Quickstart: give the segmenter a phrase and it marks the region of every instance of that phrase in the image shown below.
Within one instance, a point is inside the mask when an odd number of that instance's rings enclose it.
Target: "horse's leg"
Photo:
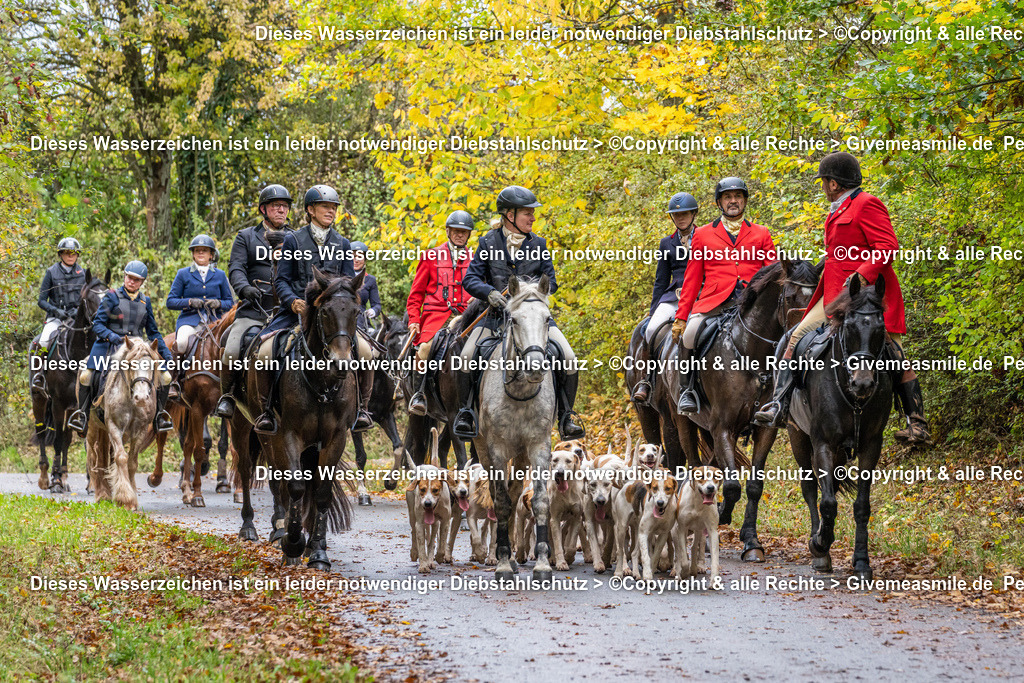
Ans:
[[[305,492],[305,482],[301,480],[293,480],[287,482],[285,488],[289,497],[283,535],[280,542],[284,564],[296,566],[301,564],[303,555],[306,545],[306,539],[303,527],[303,496]],[[293,468],[294,472],[299,473],[299,468]]]
[[[856,524],[855,540],[853,558],[853,568],[855,575],[864,581],[872,581],[873,573],[870,565],[868,549],[868,524],[871,512],[870,493],[873,476],[859,476],[857,483],[857,496],[854,503],[854,516]],[[880,458],[882,445],[880,432],[876,443],[872,443],[862,450],[858,462],[858,473],[873,473]]]
[[[356,465],[361,475],[364,472],[367,460],[367,456],[364,445],[362,432],[352,432],[352,440],[356,455]],[[361,476],[358,478],[357,493],[358,505],[363,506],[372,505],[372,501],[366,488],[364,478]]]
[[[164,453],[167,437],[167,432],[158,432],[156,436],[157,453],[153,472],[147,477],[147,481],[150,486],[155,488],[161,484],[163,475],[163,465]]]
[[[193,497],[191,503],[192,507],[205,507],[205,502],[202,493],[202,475],[203,467],[209,464],[207,442],[208,434],[205,417],[201,413],[201,409],[194,403],[189,421],[193,447],[193,462],[192,483]]]
[[[133,509],[137,508],[137,498],[130,482],[128,468],[129,454],[123,443],[124,435],[120,428],[109,421],[107,427],[108,438],[113,451],[113,461],[109,467],[107,476],[111,491],[111,497],[115,503]]]
[[[508,460],[503,453],[498,453],[488,445],[486,448],[477,447],[482,459],[482,465],[488,472],[488,479],[497,520],[496,536],[497,540],[496,552],[497,564],[495,571],[495,579],[499,581],[513,581],[516,572],[511,561],[511,546],[509,536],[509,524],[513,514],[513,502],[510,496],[505,474]]]
[[[735,436],[727,429],[722,428],[714,436],[714,446],[716,458],[727,472],[736,472],[735,457]],[[741,489],[738,479],[734,476],[727,475],[722,487],[723,495],[723,501],[719,508],[719,524],[731,525],[732,513],[734,508],[741,496]]]
[[[182,503],[187,506],[192,506],[193,494],[192,478],[193,468],[198,469],[197,464],[192,459],[197,446],[189,408],[184,409],[180,435],[182,450],[182,468],[179,483],[179,487],[182,492]]]
[[[394,475],[397,477],[400,471],[404,468],[405,460],[404,456],[405,452],[404,444],[398,430],[396,420],[393,412],[390,412],[380,425],[390,440],[392,445],[393,465],[392,467]],[[397,487],[397,479],[389,479],[385,481],[385,490],[395,490]]]
[[[547,487],[539,476],[536,475],[532,507],[536,526],[536,543],[535,548],[536,560],[533,572],[533,580],[538,581],[550,581],[552,577],[552,570],[550,562],[551,549],[550,545],[549,523],[550,511]],[[534,475],[549,471],[551,462],[550,447],[550,440],[546,439],[531,455],[531,464]],[[557,527],[553,530],[556,536],[560,531]]]
[[[235,461],[238,480],[241,487],[242,499],[242,525],[238,534],[241,539],[249,541],[255,541],[259,538],[253,522],[254,512],[251,502],[250,489],[253,462],[260,446],[249,425],[241,426],[246,419],[236,412],[239,430],[232,432],[236,435],[240,435],[242,440],[235,443],[236,457]]]
[[[33,414],[36,421],[34,434],[39,446],[39,455],[38,466],[40,473],[38,485],[41,490],[46,490],[50,489],[49,472],[49,463],[46,452],[47,422],[56,423],[56,418],[52,414],[52,400],[35,391],[32,394]]]
[[[813,469],[819,473],[818,484],[821,491],[821,499],[818,505],[821,517],[820,524],[809,540],[809,549],[812,555],[812,565],[817,571],[832,572],[830,549],[834,539],[834,526],[837,510],[834,473],[835,459],[827,444],[819,443],[814,446],[814,454],[812,462]]]
[[[818,485],[816,476],[813,469],[813,449],[810,437],[798,429],[791,426],[788,430],[791,448],[799,468],[801,491],[810,515],[810,536],[817,531],[820,521],[818,511]]]
[[[219,432],[218,445],[217,449],[219,456],[218,460],[217,481],[215,489],[216,493],[230,493],[232,489],[228,481],[228,476],[227,455],[229,448],[229,422],[222,418]]]
[[[324,478],[308,484],[307,495],[312,495],[316,510],[316,513],[307,545],[309,552],[308,567],[315,570],[330,571],[331,565],[326,549],[327,545],[326,538],[329,512],[333,501],[334,491],[334,481],[330,478]],[[342,458],[346,431],[340,430],[341,436],[337,436],[324,447],[319,454],[317,465],[322,467],[337,464]]]
[[[208,420],[205,415],[199,412],[199,419],[202,423],[202,438],[201,442],[202,446],[203,459],[201,463],[201,475],[204,476],[208,474],[210,465],[208,456],[213,446],[212,437],[209,430]],[[193,410],[198,411],[202,411],[195,403]],[[197,464],[200,462],[196,460]]]
[[[67,470],[66,463],[67,451],[69,447],[70,433],[63,424],[57,424],[57,420],[53,420],[52,427],[54,431],[53,448],[53,460],[51,473],[50,492],[56,494],[61,494],[70,491],[66,484]]]
[[[754,427],[754,435],[752,456],[752,475],[748,479],[746,486],[747,501],[743,524],[740,531],[740,539],[744,544],[744,548],[741,554],[741,560],[751,562],[764,562],[765,558],[763,549],[757,536],[757,521],[759,501],[763,492],[764,481],[759,473],[763,472],[769,454],[777,435],[777,429],[765,427]]]

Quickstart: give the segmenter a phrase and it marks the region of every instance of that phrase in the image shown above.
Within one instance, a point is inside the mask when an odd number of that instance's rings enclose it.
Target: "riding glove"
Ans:
[[[204,300],[200,298],[189,298],[189,305],[191,308],[198,309],[203,308],[204,304]]]
[[[506,299],[496,288],[488,294],[487,299],[490,306],[496,309],[504,309],[506,306]]]
[[[681,340],[686,328],[687,321],[685,320],[676,319],[673,323],[671,330],[672,338],[673,342],[679,343]]]

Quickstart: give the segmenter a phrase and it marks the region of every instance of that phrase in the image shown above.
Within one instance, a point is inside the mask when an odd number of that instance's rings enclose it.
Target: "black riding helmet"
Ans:
[[[834,180],[844,187],[849,188],[859,187],[863,181],[859,162],[852,154],[845,152],[836,152],[827,155],[820,160],[818,173],[813,178],[817,179],[828,178]]]
[[[275,201],[282,200],[287,201],[290,206],[293,201],[287,189],[278,184],[271,184],[266,187],[260,192],[258,204],[260,209],[266,204]]]
[[[447,218],[445,223],[446,229],[449,228],[463,229],[472,231],[474,228],[474,221],[472,217],[467,211],[461,210],[455,210]]]
[[[498,196],[496,202],[496,207],[498,212],[503,214],[507,211],[522,208],[534,208],[542,206],[531,191],[521,186],[508,186],[501,191]]]
[[[741,179],[737,177],[727,177],[722,179],[716,184],[715,191],[715,202],[717,206],[722,194],[727,191],[736,190],[742,191],[745,197],[749,199],[749,192],[746,183]]]

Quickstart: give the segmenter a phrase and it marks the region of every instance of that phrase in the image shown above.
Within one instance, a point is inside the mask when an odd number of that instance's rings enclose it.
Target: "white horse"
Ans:
[[[513,580],[517,567],[512,563],[509,534],[514,508],[524,486],[523,476],[530,476],[534,482],[533,511],[536,522],[536,561],[533,573],[534,581],[551,580],[549,533],[549,504],[546,487],[538,477],[549,469],[551,454],[551,434],[555,421],[555,392],[547,349],[550,314],[548,306],[549,280],[545,275],[536,283],[520,281],[513,276],[509,281],[506,321],[499,335],[500,341],[482,375],[479,396],[479,434],[474,441],[481,463],[488,473],[497,521],[496,580]],[[505,367],[494,367],[499,359]]]
[[[156,388],[162,377],[156,339],[148,345],[142,338],[126,337],[125,343],[109,357],[110,366],[101,403],[105,415],[101,421],[97,410],[90,411],[90,426],[87,436],[88,467],[91,481],[95,483],[95,500],[110,500],[129,509],[138,509],[138,500],[135,479],[139,454],[156,439],[152,424],[156,414]]]

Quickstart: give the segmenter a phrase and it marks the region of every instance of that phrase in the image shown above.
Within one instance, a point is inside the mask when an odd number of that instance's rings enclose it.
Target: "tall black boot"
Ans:
[[[634,388],[630,399],[635,403],[647,405],[649,401],[650,394],[653,389],[654,375],[655,373],[653,368],[649,368],[648,373],[638,381]],[[645,339],[642,344],[642,350],[641,359],[647,362],[649,366],[654,364],[651,363],[652,350],[649,343]]]
[[[157,412],[153,424],[157,432],[168,432],[173,430],[173,424],[165,408],[168,397],[171,388],[162,386],[157,391]]]
[[[75,431],[80,437],[84,437],[88,421],[88,414],[94,395],[94,390],[92,384],[86,385],[80,383],[78,387],[78,409],[69,416],[67,426]]]
[[[30,388],[43,392],[46,392],[45,371],[45,365],[31,375]],[[45,362],[48,352],[37,344],[33,344],[32,348],[30,351],[30,356],[38,356]]]
[[[677,403],[677,412],[682,415],[695,414],[699,412],[699,405],[695,387],[697,372],[695,368],[689,367],[688,371],[680,377],[680,386],[681,384],[680,396]],[[691,361],[694,355],[694,351],[681,347],[682,352],[679,361]]]
[[[416,388],[415,392],[410,399],[408,410],[410,414],[421,416],[427,415],[427,406],[425,396],[426,387],[429,374],[428,372],[419,373],[414,371],[413,380],[413,384]]]
[[[238,373],[230,369],[226,363],[221,369],[221,382],[222,394],[218,401],[214,412],[217,416],[227,419],[233,417],[235,406],[235,401],[233,393]]]
[[[926,445],[931,443],[931,437],[924,414],[923,398],[919,382],[917,378],[899,384],[896,389],[905,411],[908,428],[895,432],[894,437],[900,442],[911,445]]]
[[[362,432],[370,429],[374,423],[371,415],[368,410],[372,393],[374,374],[374,370],[368,369],[357,371],[357,389],[359,397],[356,420],[352,427],[352,432]]]
[[[463,405],[456,417],[452,427],[454,435],[467,440],[475,438],[478,434],[477,416],[473,408],[476,397],[476,384],[473,372],[456,371],[456,375],[459,398]]]
[[[276,434],[278,429],[278,424],[275,415],[278,399],[278,386],[284,363],[283,359],[278,359],[277,368],[273,373],[271,382],[263,408],[263,412],[256,420],[254,424],[254,431],[259,434],[268,435]]]
[[[573,409],[578,388],[579,372],[569,374],[559,373],[558,384],[562,385],[556,388],[556,401],[558,405],[558,424],[559,432],[563,440],[577,440],[585,437],[585,430],[579,421],[579,416]]]
[[[766,404],[761,410],[754,414],[752,421],[756,424],[776,428],[785,426],[788,415],[791,395],[794,384],[794,373],[787,362],[786,368],[777,370],[775,381],[775,387],[772,401]],[[783,360],[792,360],[783,356]]]

